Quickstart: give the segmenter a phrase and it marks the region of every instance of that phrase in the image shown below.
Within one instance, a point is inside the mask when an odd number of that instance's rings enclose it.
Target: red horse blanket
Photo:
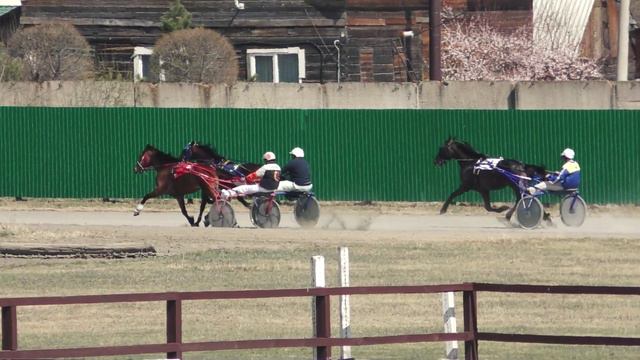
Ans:
[[[215,169],[209,166],[191,162],[180,162],[174,166],[173,171],[174,177],[178,178],[186,174],[191,174],[201,179],[207,186],[214,199],[218,197],[218,178]]]

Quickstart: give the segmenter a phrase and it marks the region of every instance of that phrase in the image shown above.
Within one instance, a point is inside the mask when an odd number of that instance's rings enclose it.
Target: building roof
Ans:
[[[594,4],[594,0],[534,0],[533,5],[534,38],[536,42],[546,47],[557,48],[567,48],[577,53],[581,41]]]
[[[0,16],[2,16],[8,13],[14,9],[18,7],[16,6],[0,6]]]

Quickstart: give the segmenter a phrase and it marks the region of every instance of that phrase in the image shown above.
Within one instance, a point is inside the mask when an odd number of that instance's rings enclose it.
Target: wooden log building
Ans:
[[[429,24],[428,9],[429,0],[182,0],[183,4],[192,15],[192,25],[214,29],[230,39],[237,51],[240,64],[239,80],[252,80],[282,82],[336,82],[340,74],[340,81],[371,82],[393,82],[418,81],[428,79]],[[20,23],[26,27],[49,21],[68,21],[74,24],[94,48],[101,70],[112,69],[130,78],[141,70],[134,68],[134,60],[139,58],[142,69],[149,50],[161,35],[160,18],[169,8],[170,0],[23,0]],[[533,0],[443,0],[443,5],[459,12],[483,12],[495,26],[509,30],[531,21]]]

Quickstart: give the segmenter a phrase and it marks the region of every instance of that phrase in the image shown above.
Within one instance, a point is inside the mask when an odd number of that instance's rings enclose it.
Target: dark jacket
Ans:
[[[287,179],[293,182],[297,185],[301,186],[312,185],[311,178],[310,167],[307,161],[303,158],[294,158],[288,162],[285,166],[283,170],[283,178]]]
[[[275,191],[278,187],[280,179],[281,170],[278,164],[274,162],[268,162],[260,168],[255,172],[256,176],[260,178],[259,186],[264,189],[271,191]]]

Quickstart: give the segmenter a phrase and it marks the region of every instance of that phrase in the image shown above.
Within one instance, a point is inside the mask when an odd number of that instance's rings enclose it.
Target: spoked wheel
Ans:
[[[574,195],[570,194],[562,198],[560,205],[560,213],[562,222],[567,226],[574,227],[578,227],[582,225],[586,217],[587,210],[585,201],[577,194]]]
[[[230,204],[226,201],[215,201],[212,205],[208,214],[207,219],[212,227],[234,227],[236,224],[235,214],[233,209]]]
[[[279,226],[280,218],[280,211],[279,206],[275,200],[269,197],[256,197],[253,201],[251,209],[251,219],[253,224],[261,228],[275,228]]]
[[[532,229],[538,226],[541,222],[543,218],[544,212],[543,207],[541,203],[537,198],[530,196],[525,196],[518,201],[516,209],[516,218],[520,226],[525,229]]]
[[[296,222],[303,228],[310,228],[314,227],[317,223],[319,219],[320,213],[320,206],[317,200],[313,195],[308,194],[304,194],[299,196],[296,202],[294,210],[294,214]]]

